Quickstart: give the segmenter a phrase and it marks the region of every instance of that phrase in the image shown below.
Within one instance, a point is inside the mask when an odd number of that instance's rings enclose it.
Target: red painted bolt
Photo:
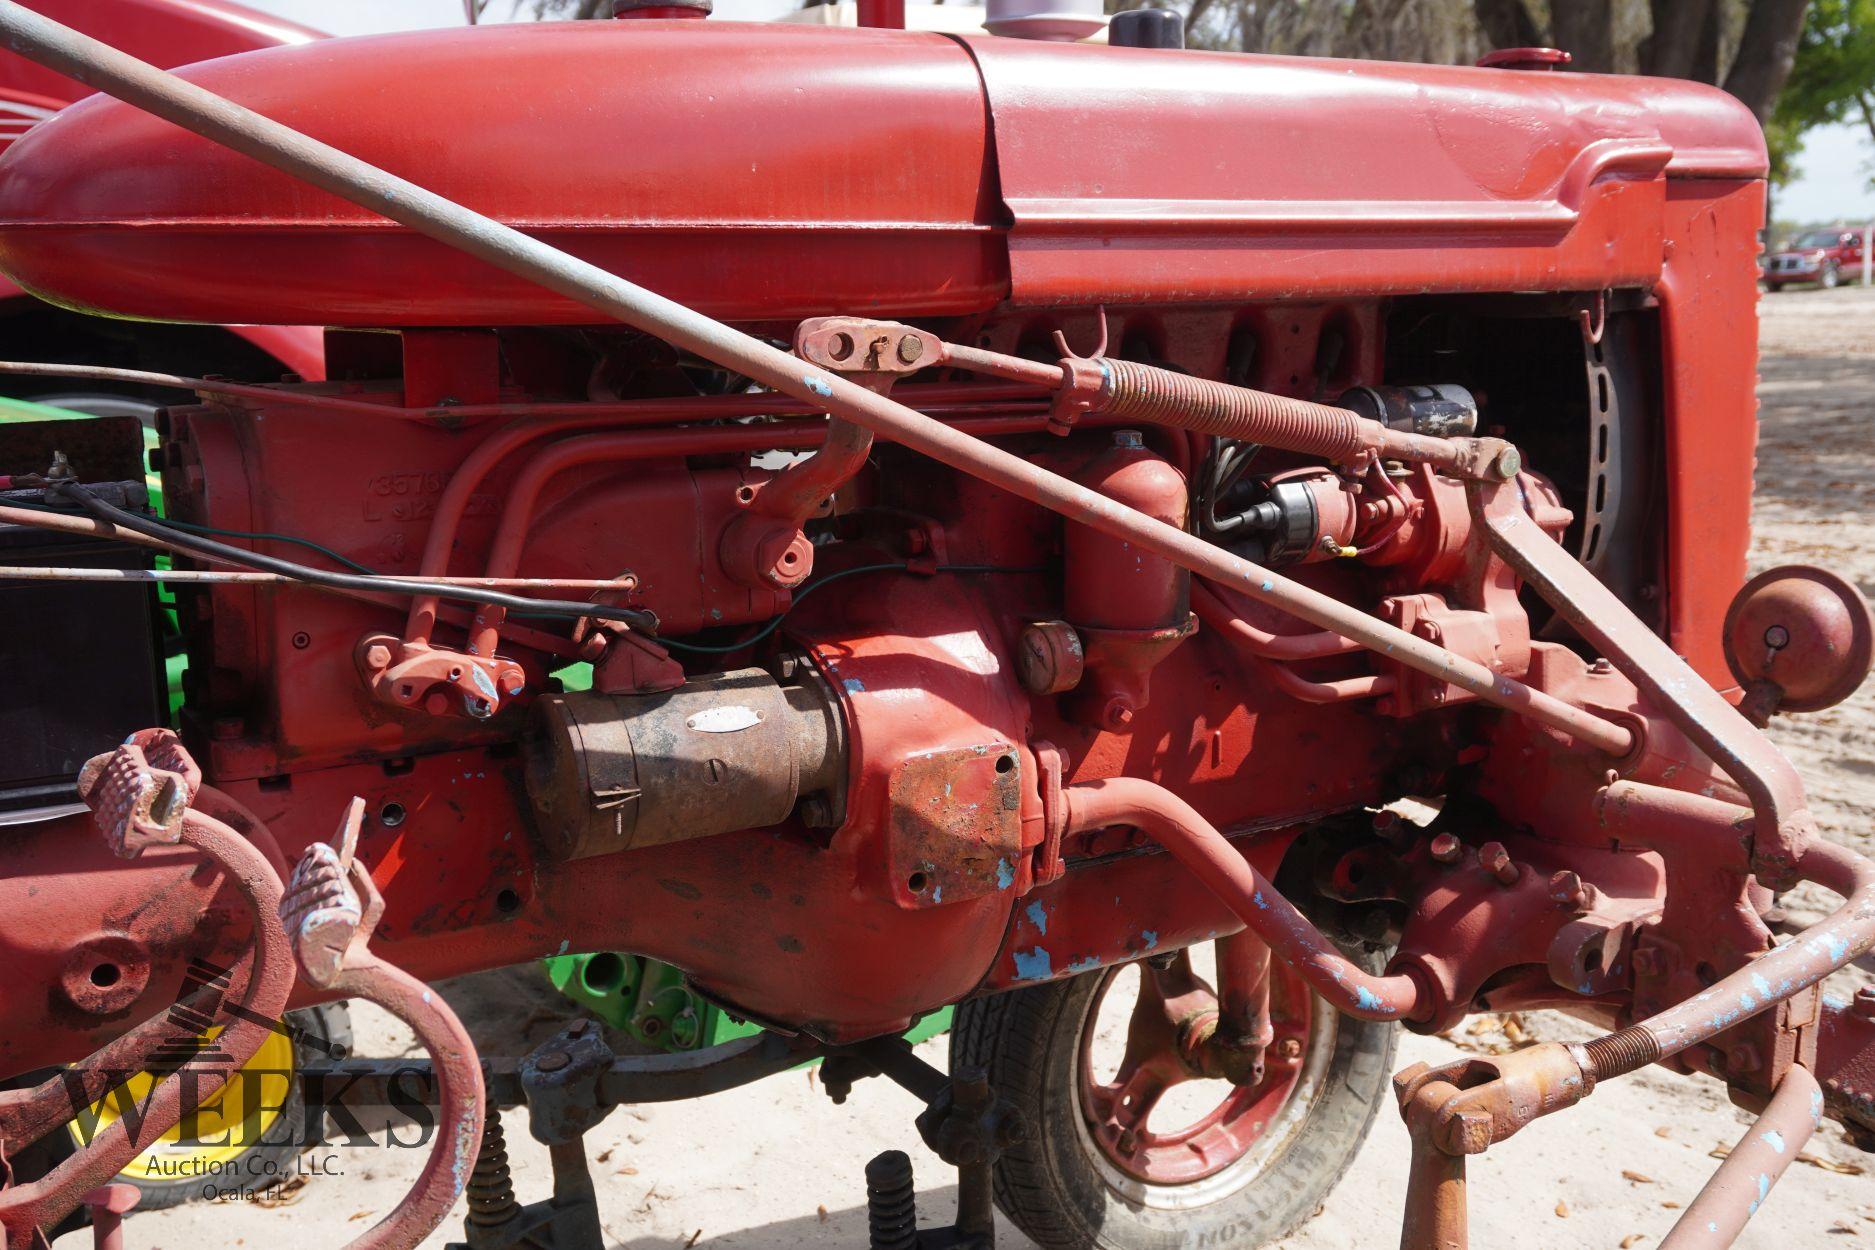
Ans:
[[[1578,874],[1572,870],[1561,870],[1551,876],[1549,884],[1550,897],[1557,905],[1581,914],[1593,909],[1599,893],[1593,885],[1583,882]]]
[[[1442,863],[1453,863],[1462,855],[1463,843],[1452,833],[1440,833],[1433,838],[1430,845],[1430,854],[1435,861]]]
[[[1285,1060],[1296,1060],[1302,1055],[1302,1042],[1299,1038],[1289,1037],[1281,1040],[1277,1045],[1277,1050],[1279,1057]]]
[[[1499,842],[1494,841],[1484,844],[1480,849],[1480,864],[1503,885],[1509,886],[1515,885],[1521,877],[1521,871],[1511,859],[1505,847]]]
[[[385,644],[375,644],[366,649],[365,662],[368,667],[374,669],[383,669],[390,666],[392,658],[390,649]]]
[[[1134,720],[1135,710],[1128,700],[1121,697],[1115,697],[1108,704],[1105,710],[1104,720],[1110,728],[1121,729],[1129,725]]]

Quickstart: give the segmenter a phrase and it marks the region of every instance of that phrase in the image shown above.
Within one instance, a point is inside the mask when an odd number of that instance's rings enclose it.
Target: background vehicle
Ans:
[[[1742,582],[1753,441],[1754,263],[1765,164],[1754,118],[1716,90],[1653,80],[1217,56],[1117,39],[1112,47],[702,22],[665,15],[635,21],[459,31],[268,50],[192,68],[189,78],[265,113],[311,118],[336,148],[417,177],[444,203],[320,153],[322,193],[290,177],[292,138],[242,122],[270,169],[113,102],[77,106],[0,161],[0,263],[26,282],[122,315],[327,325],[332,383],[192,381],[161,424],[167,522],[141,515],[110,445],[52,458],[8,521],[41,531],[126,533],[260,578],[185,569],[190,673],[180,736],[139,730],[85,773],[86,813],[35,823],[0,845],[1,1065],[71,1057],[173,999],[188,960],[252,961],[255,1010],[366,993],[420,1029],[440,1092],[431,1168],[381,1235],[414,1241],[478,1178],[472,1227],[523,1219],[486,1106],[528,1105],[570,1205],[593,1220],[579,1136],[627,1091],[716,1088],[819,1056],[831,1092],[883,1072],[928,1102],[919,1131],[962,1174],[956,1235],[979,1238],[991,1198],[1045,1246],[1265,1243],[1310,1214],[1385,1099],[1394,1022],[1437,1033],[1474,1011],[1562,1005],[1606,1033],[1399,1077],[1415,1151],[1409,1230],[1450,1229],[1467,1156],[1655,1060],[1714,1075],[1770,1116],[1725,1167],[1784,1167],[1824,1112],[1866,1128],[1875,1013],[1814,997],[1820,978],[1875,944],[1875,866],[1817,836],[1797,778],[1752,722],[1834,703],[1867,676],[1875,630],[1857,591],[1813,569]],[[479,1056],[427,980],[578,949],[643,951],[766,1036],[633,1065],[575,1026],[527,1056]],[[1762,882],[1806,879],[1851,898],[1822,924],[1778,946]],[[868,1170],[879,1245],[911,1244],[912,1180],[890,1153]],[[928,1070],[888,1035],[956,1002],[953,1072]],[[71,1196],[53,1183],[0,1192],[0,1217],[21,1238]],[[71,718],[121,741],[127,727],[105,691]],[[1727,1209],[1688,1217],[1742,1226],[1773,1171]],[[519,111],[488,100],[496,74],[536,103]]]
[[[1768,289],[1775,292],[1792,283],[1815,283],[1826,289],[1833,289],[1844,281],[1859,281],[1862,258],[1862,230],[1836,227],[1804,232],[1784,248],[1765,257],[1762,264],[1763,279]]]

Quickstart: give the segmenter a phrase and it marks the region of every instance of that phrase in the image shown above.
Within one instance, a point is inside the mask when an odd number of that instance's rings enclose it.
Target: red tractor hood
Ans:
[[[1746,109],[1713,88],[1656,80],[1033,43],[919,33],[684,21],[504,25],[315,43],[226,57],[184,71],[201,85],[716,316],[744,320],[839,312],[944,315],[1015,303],[1240,299],[1386,291],[1587,289],[1648,284],[1658,276],[1669,179],[1758,179],[1766,167],[1761,133]],[[378,325],[586,323],[593,313],[113,100],[92,98],[39,127],[0,160],[0,267],[30,289],[68,305],[151,319]]]

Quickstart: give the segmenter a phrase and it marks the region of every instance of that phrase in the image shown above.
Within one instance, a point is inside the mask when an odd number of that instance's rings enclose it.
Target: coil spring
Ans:
[[[487,1228],[507,1223],[519,1214],[499,1110],[491,1107],[488,1112],[475,1163],[466,1187],[468,1205],[467,1224]]]
[[[1364,448],[1361,418],[1351,411],[1208,380],[1128,360],[1105,359],[1107,384],[1097,411],[1144,423],[1181,427],[1201,433],[1312,454],[1340,462],[1354,459]]]
[[[906,1153],[894,1150],[881,1153],[866,1165],[867,1201],[871,1250],[917,1250],[918,1239],[915,1203],[915,1187],[911,1161]]]

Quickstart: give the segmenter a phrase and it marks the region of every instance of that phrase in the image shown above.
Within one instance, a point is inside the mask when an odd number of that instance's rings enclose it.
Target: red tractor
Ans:
[[[170,582],[180,595],[192,681],[176,727],[133,722],[94,666],[151,666],[129,614],[54,621],[95,641],[55,666],[45,621],[11,621],[7,654],[86,691],[33,706],[46,733],[98,744],[70,781],[85,810],[16,825],[0,845],[0,1070],[67,1070],[0,1095],[0,1138],[10,1159],[161,1053],[144,1114],[0,1192],[9,1245],[26,1246],[256,1051],[288,1007],[362,995],[408,1019],[432,1057],[420,1066],[333,1060],[332,1106],[398,1101],[437,1128],[419,1184],[360,1244],[413,1246],[467,1193],[467,1245],[589,1244],[600,1227],[579,1137],[619,1103],[694,1096],[820,1058],[829,1091],[883,1075],[928,1103],[917,1129],[961,1175],[955,1223],[917,1230],[904,1155],[869,1168],[874,1247],[988,1246],[993,1202],[1045,1247],[1265,1244],[1310,1216],[1390,1097],[1413,1131],[1405,1246],[1463,1245],[1465,1159],[1649,1064],[1719,1080],[1763,1119],[1688,1208],[1671,1245],[1728,1245],[1823,1116],[1875,1131],[1875,1004],[1823,999],[1821,981],[1875,944],[1875,865],[1819,836],[1800,781],[1760,727],[1843,699],[1870,669],[1871,618],[1855,589],[1812,568],[1743,579],[1754,434],[1755,264],[1766,157],[1754,119],[1720,91],[1662,80],[1229,56],[1171,47],[1162,15],[1122,15],[1108,45],[721,23],[668,4],[617,20],[431,32],[255,51],[162,74],[2,2],[0,39],[105,91],[35,130],[0,161],[0,264],[27,288],[122,317],[327,327],[325,383],[140,375],[179,394],[159,419],[166,516],[144,507],[134,458],[109,441],[13,440],[0,522],[89,547],[20,581]],[[581,1021],[528,1055],[479,1055],[431,980],[565,952],[624,949],[661,959],[761,1035],[682,1056],[618,1057]],[[1446,1030],[1474,1011],[1574,1011],[1605,1033],[1388,1077],[1395,1029]],[[521,1106],[556,1160],[555,1198],[522,1206],[507,1169],[500,1108]],[[1845,897],[1828,919],[1780,944],[1773,893],[1807,880]],[[933,1070],[893,1035],[957,1003],[950,1073]],[[1123,993],[1124,1054],[1112,1071],[1090,1061],[1093,1021]],[[1195,1118],[1166,1123],[1167,1092],[1205,1078],[1224,1091]],[[220,1020],[215,1056],[175,1048]]]

